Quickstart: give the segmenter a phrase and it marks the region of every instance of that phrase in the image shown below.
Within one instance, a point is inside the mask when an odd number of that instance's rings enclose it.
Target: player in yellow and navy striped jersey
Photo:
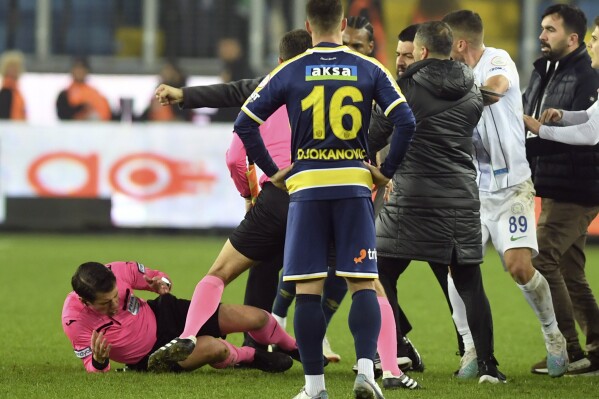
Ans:
[[[342,45],[342,33],[346,25],[340,0],[308,0],[306,29],[311,32],[314,48],[282,64],[269,74],[243,106],[235,125],[235,130],[243,142],[248,154],[277,187],[289,190],[290,200],[284,258],[284,280],[296,280],[295,332],[304,370],[306,385],[295,399],[329,398],[325,388],[321,345],[326,325],[320,302],[324,280],[327,274],[327,253],[330,242],[335,244],[337,261],[336,274],[347,278],[349,289],[353,293],[349,321],[355,344],[358,361],[358,373],[354,386],[354,395],[358,398],[384,398],[374,379],[373,362],[380,325],[380,312],[373,281],[377,278],[374,218],[371,194],[372,184],[383,185],[388,182],[401,162],[413,135],[415,124],[413,115],[394,79],[386,69],[374,59],[357,53]],[[292,133],[292,167],[279,170],[269,154],[259,134],[258,126],[284,103],[287,107]],[[394,123],[395,130],[389,155],[380,170],[366,164],[367,152],[367,133],[373,100],[377,102]]]

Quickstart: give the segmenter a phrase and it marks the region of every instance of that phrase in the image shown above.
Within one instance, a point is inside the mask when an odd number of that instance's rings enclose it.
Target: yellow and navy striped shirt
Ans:
[[[294,167],[287,177],[286,182],[292,201],[333,199],[371,196],[372,176],[362,161],[367,159],[367,136],[373,100],[377,102],[388,116],[406,101],[391,74],[376,59],[356,53],[345,46],[329,43],[321,43],[315,47],[280,65],[269,74],[245,103],[235,125],[235,130],[243,141],[249,155],[269,177],[278,170],[263,145],[261,138],[256,134],[258,124],[262,124],[281,104],[286,104],[292,131],[291,156]]]

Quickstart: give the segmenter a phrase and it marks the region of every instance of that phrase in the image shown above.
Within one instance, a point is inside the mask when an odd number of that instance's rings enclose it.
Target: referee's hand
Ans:
[[[274,186],[286,192],[288,191],[287,186],[286,188],[285,178],[288,173],[289,173],[293,166],[293,164],[292,164],[287,167],[282,169],[281,169],[276,173],[270,177],[270,180]]]
[[[90,345],[91,343],[92,354],[95,361],[101,364],[106,362],[109,357],[110,352],[111,348],[111,344],[109,344],[104,336],[103,332],[98,333],[96,330],[93,330]]]
[[[168,279],[161,277],[157,276],[150,278],[146,275],[143,276],[150,289],[154,292],[159,293],[157,294],[162,295],[170,293],[172,284]]]

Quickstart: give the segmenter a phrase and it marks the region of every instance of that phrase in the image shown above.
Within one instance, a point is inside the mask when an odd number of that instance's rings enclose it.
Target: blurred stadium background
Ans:
[[[166,62],[176,63],[186,75],[185,85],[195,85],[262,76],[276,64],[278,40],[286,31],[303,26],[305,17],[303,0],[0,0],[0,52],[16,49],[25,53],[25,72],[18,82],[26,104],[27,122],[0,124],[0,226],[4,228],[33,229],[93,229],[119,227],[148,228],[227,229],[234,227],[243,215],[243,204],[228,177],[224,159],[236,110],[221,111],[202,109],[194,112],[191,123],[133,123],[148,105],[159,80],[159,73]],[[533,60],[539,55],[538,35],[542,10],[553,2],[542,0],[347,0],[347,15],[366,15],[375,27],[376,56],[393,71],[398,31],[411,23],[439,18],[450,10],[468,8],[481,13],[486,29],[486,44],[507,49],[519,65],[522,85],[527,84]],[[71,60],[81,56],[87,57],[91,67],[90,83],[108,98],[114,122],[58,122],[55,105],[58,92],[68,85]],[[599,15],[599,3],[595,0],[572,1],[584,10],[591,24],[594,16]]]
[[[84,374],[59,326],[60,311],[74,268],[83,261],[137,260],[172,274],[178,296],[188,297],[217,254],[225,238],[204,236],[230,231],[243,217],[244,204],[230,180],[223,157],[231,139],[232,114],[206,110],[196,111],[191,122],[166,123],[134,122],[122,117],[121,103],[132,105],[133,114],[140,114],[151,99],[162,65],[173,60],[186,72],[188,86],[263,75],[276,64],[278,38],[286,31],[304,26],[304,0],[0,0],[0,53],[14,48],[25,53],[26,71],[19,81],[27,108],[27,122],[0,121],[0,231],[0,259],[5,285],[0,337],[11,337],[0,347],[0,397],[97,397],[98,393],[116,397],[165,397],[189,397],[190,390],[200,397],[279,398],[294,395],[303,373],[297,364],[288,374],[259,380],[252,371],[216,371],[205,367],[195,375],[167,376],[123,375],[115,373],[100,379]],[[463,397],[524,398],[555,397],[585,398],[598,396],[596,379],[549,379],[529,373],[530,364],[543,356],[538,325],[512,281],[505,275],[495,252],[490,250],[485,259],[485,282],[494,311],[498,356],[511,382],[505,387],[483,387],[457,382],[450,376],[457,366],[452,326],[439,289],[425,265],[412,266],[400,282],[400,295],[417,327],[412,336],[430,368],[417,378],[428,388],[410,397]],[[348,15],[366,14],[376,27],[377,57],[393,71],[397,33],[411,23],[438,18],[453,9],[468,8],[481,13],[486,29],[486,45],[506,48],[519,65],[522,85],[528,82],[532,62],[539,54],[540,13],[553,1],[538,0],[348,0]],[[110,100],[114,122],[60,122],[56,116],[56,95],[68,84],[71,59],[76,56],[87,56],[92,67],[90,82]],[[333,393],[345,391],[353,354],[345,319],[348,309],[346,300],[331,326],[330,335],[344,361],[326,370],[333,378],[326,381]],[[591,286],[597,288],[599,249],[594,246],[587,251],[588,277]],[[226,291],[224,301],[241,303],[245,279],[239,279]],[[598,0],[572,1],[584,10],[590,23],[599,12]],[[53,232],[58,234],[11,234],[15,231]],[[82,234],[78,232],[105,232],[109,234]],[[401,391],[388,397],[406,396]],[[217,375],[227,375],[227,383]]]

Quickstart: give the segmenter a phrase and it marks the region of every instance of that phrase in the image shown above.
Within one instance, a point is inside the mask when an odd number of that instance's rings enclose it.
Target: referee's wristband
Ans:
[[[106,358],[103,364],[96,361],[92,354],[92,364],[95,369],[100,370],[104,370],[109,364],[109,358]]]
[[[161,277],[161,281],[168,287],[170,288],[172,284],[169,279],[165,277]]]

